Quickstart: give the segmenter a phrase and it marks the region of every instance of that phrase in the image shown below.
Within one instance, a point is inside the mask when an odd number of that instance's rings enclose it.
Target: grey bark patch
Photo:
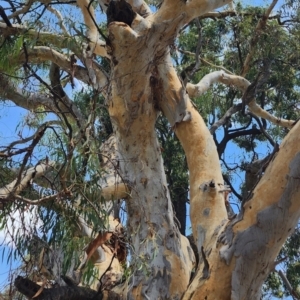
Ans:
[[[234,251],[234,247],[232,247],[232,243],[234,238],[234,236],[232,228],[233,226],[236,222],[236,220],[232,220],[225,229],[219,236],[218,241],[218,243],[222,243],[224,246],[221,247],[220,252],[220,258],[225,261],[226,264],[229,265],[231,260],[233,256]]]
[[[215,193],[216,191],[216,185],[214,179],[210,180],[212,181],[207,182],[203,182],[199,187],[199,188],[202,192],[206,192]]]
[[[210,274],[209,269],[209,264],[207,258],[206,260],[206,255],[204,251],[203,247],[201,247],[201,251],[203,262],[204,262],[204,266],[202,272],[202,278],[205,279],[209,278]]]
[[[210,215],[210,208],[205,208],[203,211],[203,215],[207,217]]]
[[[186,111],[186,113],[182,120],[183,122],[190,121],[192,120],[192,116],[190,111]]]
[[[226,219],[222,220],[221,222],[215,229],[212,237],[218,236],[219,232],[226,222],[228,222],[228,220]]]
[[[288,237],[289,233],[288,229],[295,226],[300,216],[300,211],[293,212],[289,211],[295,193],[299,193],[300,187],[300,154],[298,153],[290,164],[290,170],[287,183],[283,193],[278,203],[268,207],[261,211],[257,214],[257,223],[243,231],[237,234],[233,244],[229,245],[227,249],[223,249],[222,255],[226,260],[226,254],[232,253],[236,258],[235,268],[232,275],[232,290],[231,299],[235,300],[242,299],[258,299],[260,294],[261,286],[273,266],[271,259],[275,257],[279,251],[282,243],[280,241],[284,240]]]
[[[231,260],[233,256],[234,250],[234,248],[229,246],[230,245],[225,245],[221,247],[220,252],[220,258],[224,261],[225,261],[226,264],[229,265]]]
[[[203,192],[207,191],[208,187],[207,183],[202,183],[199,187],[199,189],[203,191]]]
[[[172,111],[172,114],[170,115],[171,119],[168,118],[170,123],[173,129],[175,127],[177,123],[179,123],[183,121],[189,121],[193,118],[191,118],[191,114],[190,112],[186,110],[187,104],[187,96],[184,88],[182,86],[179,92],[173,91],[173,96],[172,101],[173,99],[174,104],[172,108],[168,104],[168,109]]]
[[[198,225],[197,228],[197,238],[196,243],[198,250],[202,247],[205,240],[206,232],[206,230],[200,225]]]
[[[174,247],[176,242],[177,242],[177,239],[175,237],[175,232],[173,231],[169,231],[166,236],[166,244],[165,242],[166,247],[168,250],[172,250],[172,252],[174,248],[175,249],[175,247]]]
[[[237,223],[243,219],[243,211],[241,211],[239,215],[236,215],[234,219],[232,219],[225,229],[220,235],[218,239],[218,242],[223,244],[231,246],[232,242],[234,237],[232,227]]]

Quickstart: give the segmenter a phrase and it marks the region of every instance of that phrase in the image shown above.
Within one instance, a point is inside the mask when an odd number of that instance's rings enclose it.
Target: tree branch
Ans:
[[[21,174],[20,179],[20,180],[16,179],[9,184],[2,188],[0,188],[0,199],[6,199],[12,196],[18,195],[23,189],[27,187],[30,182],[35,178],[42,176],[46,171],[54,167],[55,163],[54,161],[49,161],[47,162],[42,162],[38,163],[35,167],[30,168]]]
[[[52,45],[58,48],[66,48],[75,53],[80,58],[82,54],[82,47],[87,48],[87,45],[81,41],[77,41],[74,37],[70,36],[66,36],[43,31],[38,31],[34,30],[22,25],[16,24],[15,23],[12,27],[8,27],[5,23],[0,22],[0,34],[7,35],[25,35],[35,39],[35,40],[48,45]],[[101,41],[98,41],[100,50],[102,51],[99,55],[107,56],[105,48],[105,43]]]
[[[273,0],[269,7],[262,18],[261,18],[256,27],[252,38],[250,42],[249,52],[248,53],[243,65],[241,72],[241,76],[244,77],[248,73],[250,66],[250,62],[255,52],[255,49],[262,30],[266,28],[267,21],[274,7],[278,1],[279,0]]]
[[[233,106],[228,109],[223,116],[223,117],[213,124],[210,129],[210,133],[213,134],[214,134],[217,129],[221,126],[227,123],[231,116],[242,109],[242,105],[241,103],[237,105],[235,105]]]
[[[28,56],[26,58],[23,51],[19,57],[20,63],[24,63],[27,58],[28,62],[35,63],[40,63],[46,61],[51,61],[57,65],[65,71],[84,83],[89,84],[91,83],[87,69],[81,66],[76,64],[72,65],[71,59],[59,52],[49,47],[43,46],[38,46],[27,49]],[[99,80],[99,84],[105,86],[107,81],[105,74],[98,70],[97,74],[99,75],[97,79]]]
[[[27,204],[32,205],[41,205],[45,203],[46,202],[58,199],[66,198],[67,199],[70,197],[69,188],[65,191],[51,195],[39,198],[40,199],[32,200],[21,196],[15,195],[14,198],[19,200]],[[72,188],[71,186],[70,189]]]
[[[210,87],[214,83],[220,82],[226,85],[234,86],[245,93],[250,85],[250,82],[241,76],[233,75],[228,74],[222,71],[217,71],[210,73],[203,77],[199,83],[194,85],[195,84],[187,83],[187,90],[190,97],[196,97],[201,95],[205,93]],[[280,119],[273,116],[265,110],[260,107],[256,102],[254,98],[248,103],[248,109],[257,116],[265,119],[269,121],[274,124],[284,127],[291,128],[294,124],[295,121],[291,120]]]
[[[211,0],[213,1],[201,0],[185,1],[181,0],[164,0],[159,10],[154,15],[149,17],[148,20],[153,20],[155,24],[160,24],[167,21],[173,20],[173,21],[177,19],[177,25],[178,29],[183,25],[190,22],[191,20],[204,14],[210,11],[214,10],[232,2],[232,0]]]
[[[80,300],[84,299],[97,300],[103,300],[103,294],[101,293],[98,294],[97,292],[88,288],[75,286],[69,287],[71,286],[62,286],[64,287],[51,288],[47,289],[43,289],[39,295],[33,299],[40,300],[66,300],[64,299],[73,300]],[[40,289],[41,287],[30,280],[19,276],[15,280],[15,285],[18,291],[27,297],[30,298],[34,297]],[[111,292],[113,297],[108,299],[121,299],[114,293]]]
[[[203,120],[191,103],[183,85],[179,79],[170,61],[165,58],[165,64],[160,64],[158,69],[160,81],[161,89],[157,94],[162,95],[163,101],[158,102],[163,112],[171,124],[184,149],[187,159],[189,169],[190,183],[190,190],[191,220],[195,242],[199,252],[204,246],[205,252],[210,246],[214,229],[219,225],[220,220],[227,219],[227,214],[223,195],[221,191],[224,182],[221,171],[218,155],[214,141]],[[199,220],[199,213],[203,215]]]
[[[201,57],[199,57],[200,61],[205,64],[210,66],[219,70],[222,70],[229,74],[232,74],[233,76],[233,73],[229,71],[229,70],[222,66],[218,65],[216,65],[208,61]],[[178,49],[179,52],[195,57],[196,54],[192,52],[186,50]]]
[[[40,94],[36,93],[31,93],[24,91],[20,88],[14,86],[7,76],[0,72],[0,94],[1,100],[10,100],[18,106],[23,108],[27,110],[35,110],[41,106],[47,107],[51,111],[58,113],[56,108],[53,103],[53,100],[45,95]]]
[[[300,299],[300,297],[296,291],[294,290],[286,276],[283,272],[282,270],[277,271],[276,269],[276,271],[281,278],[284,284],[291,294],[291,295],[297,299]]]
[[[53,6],[48,5],[47,8],[50,12],[51,12],[57,17],[59,21],[58,23],[63,32],[66,36],[70,36],[70,35],[64,24],[64,22],[63,17],[59,11],[52,7]]]
[[[35,138],[37,133],[34,133],[34,134],[26,138],[21,138],[23,139],[12,142],[7,146],[1,146],[2,149],[4,149],[0,152],[3,157],[11,157],[25,152],[28,151],[28,147],[14,151],[11,150],[17,145],[20,144],[24,144],[34,139]],[[48,128],[53,125],[61,125],[61,123],[60,121],[52,120],[54,121],[49,121],[44,123],[40,126],[39,127],[38,131],[42,130],[46,127],[48,127]]]
[[[98,55],[105,57],[109,57],[106,50],[106,46],[104,42],[99,39],[99,35],[97,26],[94,22],[95,18],[95,14],[94,9],[92,5],[90,5],[90,0],[77,0],[77,3],[80,8],[83,15],[85,24],[87,28],[87,36],[90,42],[89,44],[90,48],[88,52],[97,54]]]
[[[52,0],[27,0],[20,10],[15,10],[10,16],[9,14],[9,19],[17,18],[21,15],[25,15],[30,9],[34,3],[38,2],[44,4],[46,6],[50,4]],[[53,3],[51,4],[56,4],[60,3],[60,4],[64,3],[69,4],[74,4],[77,2],[70,0],[59,0],[58,3]]]

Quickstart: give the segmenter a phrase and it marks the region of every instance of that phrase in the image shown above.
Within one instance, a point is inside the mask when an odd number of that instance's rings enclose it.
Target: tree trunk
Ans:
[[[157,82],[157,62],[166,55],[166,45],[156,44],[160,32],[150,27],[144,29],[143,35],[139,35],[128,26],[123,23],[114,22],[109,25],[109,38],[111,42],[113,69],[111,80],[111,95],[109,101],[109,111],[116,136],[118,150],[120,154],[119,166],[123,179],[131,189],[130,198],[127,202],[128,216],[128,228],[132,244],[132,251],[134,262],[134,273],[130,283],[129,299],[180,299],[189,282],[194,258],[193,253],[185,237],[181,236],[177,227],[174,223],[174,217],[162,161],[161,154],[154,127],[158,112],[156,100],[155,89]]]

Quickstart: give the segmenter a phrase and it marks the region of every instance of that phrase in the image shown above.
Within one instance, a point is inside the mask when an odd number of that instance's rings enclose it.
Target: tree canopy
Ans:
[[[300,81],[300,4],[294,0],[274,1],[254,7],[250,2],[166,0],[162,1],[122,0],[9,0],[0,2],[0,106],[13,121],[15,128],[7,129],[0,118],[0,226],[9,247],[3,247],[2,260],[17,260],[20,264],[1,296],[6,299],[17,299],[20,295],[39,299],[103,299],[222,299],[265,299],[290,296],[300,300],[300,235],[298,224],[300,213],[299,193],[300,147],[299,139]]]

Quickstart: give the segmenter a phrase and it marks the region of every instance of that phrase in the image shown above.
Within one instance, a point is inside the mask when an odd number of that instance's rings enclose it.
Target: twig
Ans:
[[[300,298],[297,292],[294,290],[286,276],[283,272],[282,270],[275,270],[281,278],[287,289],[288,289],[292,296],[296,298],[296,299],[300,299]]]
[[[111,267],[113,261],[116,255],[114,254],[116,253],[114,253],[111,260],[109,265],[105,271],[101,276],[99,280],[100,284],[100,286],[97,293],[92,299],[92,300],[97,298],[98,295],[101,294],[103,285],[102,280],[102,279],[104,276],[108,271]]]
[[[273,1],[262,18],[260,20],[257,25],[255,29],[254,34],[250,42],[250,48],[242,68],[241,75],[243,78],[247,74],[250,68],[250,62],[254,54],[254,50],[257,44],[260,34],[261,30],[265,29],[268,18],[274,7],[277,4],[278,0],[273,0]]]

